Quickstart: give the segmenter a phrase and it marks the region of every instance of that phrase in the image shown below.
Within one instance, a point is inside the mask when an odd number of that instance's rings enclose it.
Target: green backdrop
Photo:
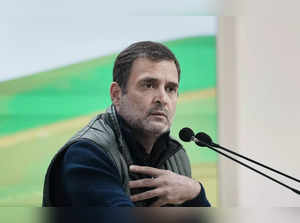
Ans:
[[[44,176],[47,167],[51,159],[60,146],[95,114],[103,110],[111,104],[109,94],[109,86],[112,79],[112,67],[116,54],[106,56],[63,67],[0,83],[0,206],[15,205],[40,205],[41,201]],[[215,36],[198,36],[165,42],[177,56],[181,65],[182,71],[180,87],[180,95],[175,118],[171,133],[176,139],[180,128],[188,126],[193,128],[196,132],[200,130],[207,131],[215,140],[217,125],[216,117],[217,113],[215,92],[216,82],[216,57]],[[201,149],[191,144],[183,143],[191,159],[196,178],[205,178],[212,185],[208,191],[214,197],[210,199],[216,205],[216,166],[217,158],[216,154],[206,149]]]

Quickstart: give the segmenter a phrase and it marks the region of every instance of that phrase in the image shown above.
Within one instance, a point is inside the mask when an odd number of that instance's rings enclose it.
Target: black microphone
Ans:
[[[199,146],[204,147],[204,146],[211,149],[220,154],[238,163],[245,167],[246,167],[252,170],[281,185],[287,188],[300,195],[300,191],[289,186],[269,176],[238,160],[214,148],[215,147],[217,147],[245,159],[249,161],[257,164],[266,168],[280,173],[289,177],[290,178],[290,176],[289,176],[264,165],[256,161],[250,159],[239,154],[222,147],[217,144],[214,143],[210,137],[205,133],[197,133],[196,138],[192,129],[186,127],[186,128],[181,129],[179,133],[179,138],[184,141],[187,142],[193,141]],[[291,178],[298,182],[300,181],[292,177]]]
[[[182,128],[179,133],[179,138],[183,141],[188,142],[192,141],[192,137],[193,138],[195,134],[194,134],[193,130],[187,127],[183,128]]]

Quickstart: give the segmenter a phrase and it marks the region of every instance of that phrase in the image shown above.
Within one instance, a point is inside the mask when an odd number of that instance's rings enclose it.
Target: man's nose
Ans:
[[[166,105],[168,101],[168,95],[165,89],[163,88],[159,88],[158,90],[157,88],[156,98],[155,96],[155,101],[156,103],[160,103],[164,105]]]

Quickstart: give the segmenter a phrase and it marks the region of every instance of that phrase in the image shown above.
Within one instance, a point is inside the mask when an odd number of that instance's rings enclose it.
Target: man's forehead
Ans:
[[[153,61],[147,58],[138,58],[133,63],[130,76],[135,76],[132,78],[137,79],[146,79],[150,78],[159,80],[162,79],[166,79],[169,81],[173,82],[178,83],[178,73],[175,62],[171,60],[167,60]]]

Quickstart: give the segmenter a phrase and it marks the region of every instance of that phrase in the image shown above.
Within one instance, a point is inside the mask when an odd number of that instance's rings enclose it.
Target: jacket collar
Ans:
[[[113,130],[116,136],[116,140],[117,140],[120,147],[120,151],[121,153],[124,157],[128,165],[129,166],[133,164],[134,164],[132,155],[127,143],[122,132],[118,118],[117,112],[115,107],[116,106],[112,105],[106,110],[106,113],[104,113],[104,119],[110,126]],[[166,132],[168,133],[162,135],[161,137],[165,137],[164,141],[165,140],[167,139],[167,143],[168,143],[167,147],[161,154],[159,150],[160,145],[158,145],[156,150],[153,151],[153,156],[155,156],[153,166],[158,167],[164,163],[168,158],[178,151],[181,147],[179,143],[174,143],[175,141],[171,139],[170,135],[170,132]]]
[[[121,153],[124,157],[128,165],[129,166],[133,164],[133,160],[130,153],[128,146],[121,131],[121,130],[117,116],[117,114],[115,106],[112,104],[106,111],[106,113],[104,113],[104,119],[110,126],[113,130],[116,136],[116,140],[118,141],[119,147]]]

